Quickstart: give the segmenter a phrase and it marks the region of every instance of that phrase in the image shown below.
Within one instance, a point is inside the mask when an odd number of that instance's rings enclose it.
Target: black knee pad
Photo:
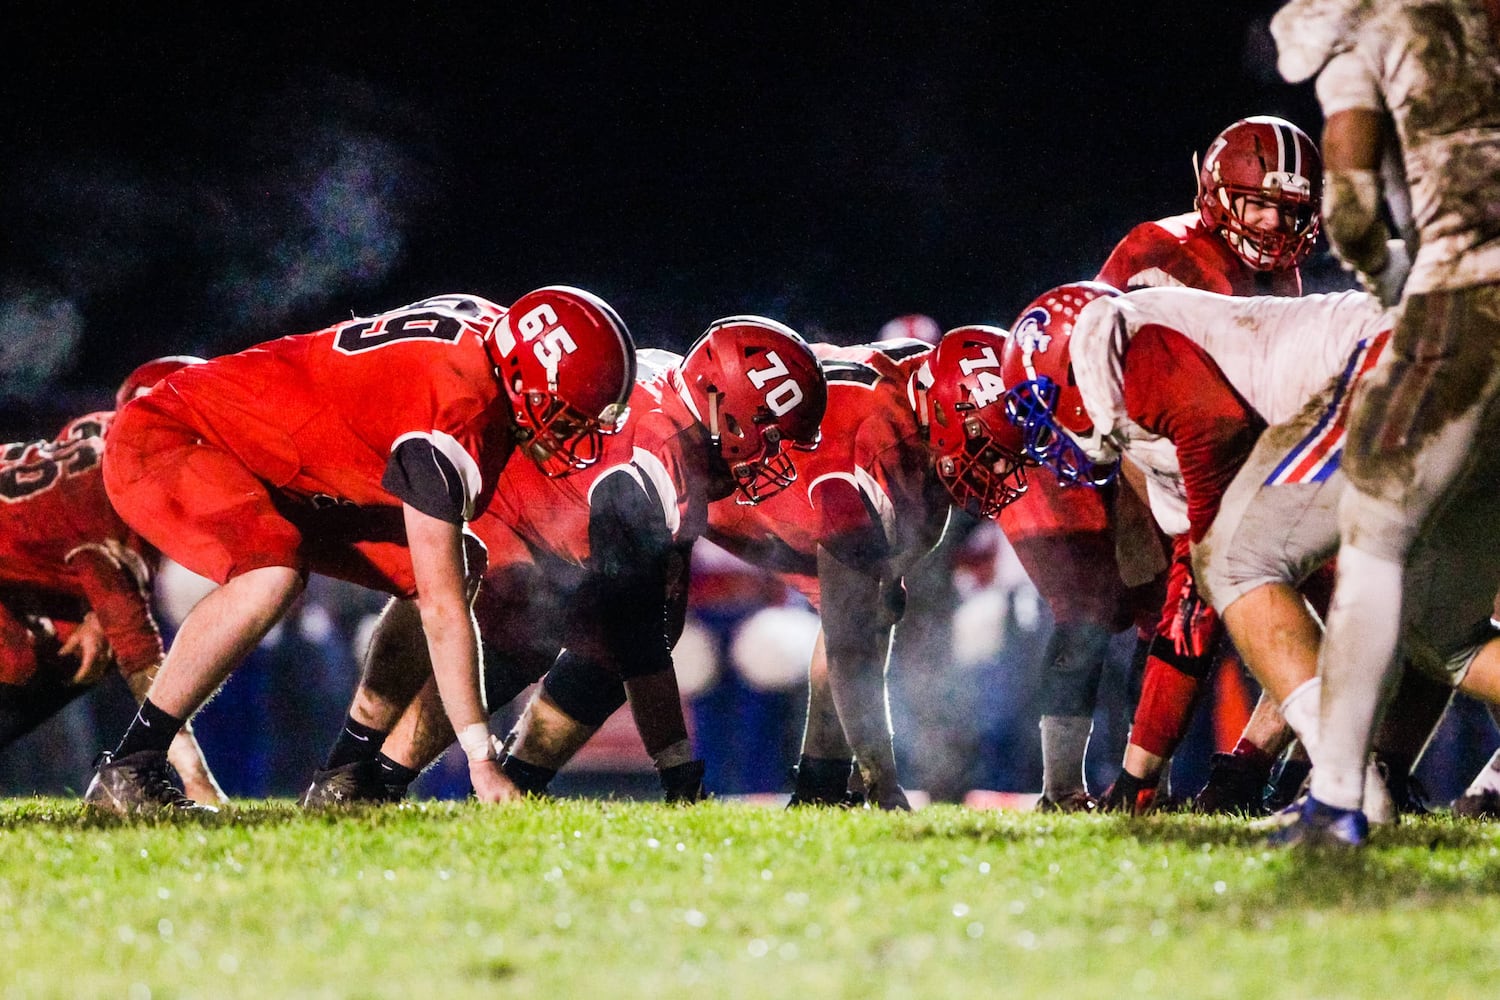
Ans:
[[[540,679],[546,668],[523,657],[503,652],[486,643],[481,643],[487,709],[493,712],[506,705],[525,689]]]
[[[548,671],[542,681],[545,694],[555,705],[576,721],[594,727],[602,725],[626,700],[624,685],[619,677],[591,660],[565,650]]]
[[[1092,623],[1064,623],[1056,626],[1044,659],[1048,671],[1043,683],[1042,714],[1058,716],[1093,716],[1104,663],[1111,636],[1105,627]]]
[[[1208,653],[1198,656],[1179,653],[1171,639],[1165,636],[1157,635],[1152,640],[1149,649],[1149,655],[1164,662],[1185,675],[1201,681],[1207,678],[1218,659],[1217,643],[1213,645]]]

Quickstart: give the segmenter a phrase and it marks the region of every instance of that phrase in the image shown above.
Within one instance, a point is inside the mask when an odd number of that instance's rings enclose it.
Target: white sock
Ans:
[[[1342,809],[1361,809],[1371,741],[1377,715],[1394,675],[1402,609],[1403,567],[1401,563],[1346,545],[1339,552],[1338,579],[1319,660],[1319,675],[1322,679],[1319,743],[1313,762],[1311,794],[1320,801]]]
[[[1319,717],[1321,694],[1321,680],[1315,677],[1304,682],[1289,693],[1279,706],[1284,719],[1294,732],[1306,751],[1310,760],[1316,761],[1315,755],[1319,734]]]

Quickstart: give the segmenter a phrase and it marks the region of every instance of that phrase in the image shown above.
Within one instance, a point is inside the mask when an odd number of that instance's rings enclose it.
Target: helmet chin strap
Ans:
[[[711,388],[707,391],[708,427],[711,439],[716,445],[721,439],[721,433],[719,425],[719,404],[723,394]]]

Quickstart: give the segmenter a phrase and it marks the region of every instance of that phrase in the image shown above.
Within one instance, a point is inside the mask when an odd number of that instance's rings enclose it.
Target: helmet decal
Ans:
[[[1011,338],[1021,352],[1022,362],[1030,378],[1036,377],[1033,355],[1037,353],[1045,353],[1050,347],[1052,339],[1044,330],[1050,315],[1046,309],[1038,307],[1025,312],[1011,331]]]

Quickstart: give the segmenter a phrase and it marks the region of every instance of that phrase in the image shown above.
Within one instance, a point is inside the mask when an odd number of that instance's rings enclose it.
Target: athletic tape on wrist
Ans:
[[[458,740],[469,762],[497,759],[497,753],[487,723],[474,723],[466,726],[458,733]]]

